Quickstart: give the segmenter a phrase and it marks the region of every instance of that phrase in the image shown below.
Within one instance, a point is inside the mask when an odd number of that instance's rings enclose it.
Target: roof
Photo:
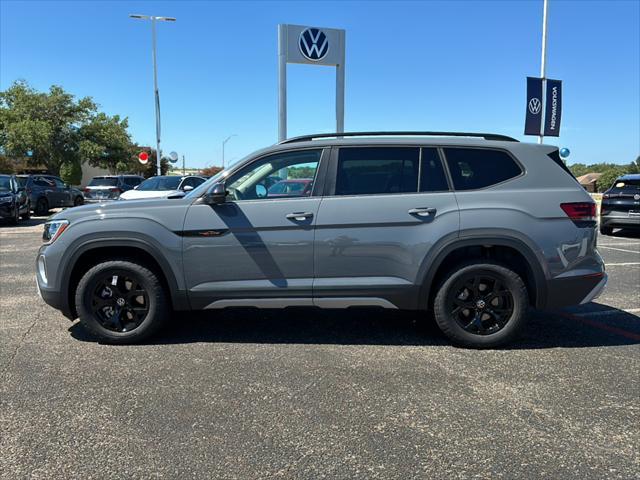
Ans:
[[[592,172],[593,173],[588,173],[579,177],[577,177],[578,182],[582,185],[586,185],[594,183],[598,181],[599,179],[603,174],[602,173],[598,173]]]
[[[620,177],[618,178],[621,180],[640,180],[640,174],[627,174]]]
[[[490,133],[462,132],[413,131],[367,131],[363,132],[348,132],[326,133],[319,133],[289,138],[278,143],[284,144],[315,140],[325,138],[374,137],[445,137],[468,138],[481,138],[487,140],[493,140],[515,142],[519,142],[514,138],[500,134]]]

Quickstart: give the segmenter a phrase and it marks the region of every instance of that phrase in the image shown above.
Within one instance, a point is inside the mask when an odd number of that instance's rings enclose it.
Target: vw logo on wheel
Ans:
[[[299,41],[299,49],[303,56],[309,60],[314,61],[320,61],[325,57],[329,49],[329,43],[326,34],[318,28],[307,28],[300,34]]]
[[[539,112],[540,114],[541,106],[541,101],[537,98],[534,97],[529,101],[528,106],[529,111],[536,116]]]
[[[633,200],[640,200],[640,194],[635,194],[633,198],[635,199]]]

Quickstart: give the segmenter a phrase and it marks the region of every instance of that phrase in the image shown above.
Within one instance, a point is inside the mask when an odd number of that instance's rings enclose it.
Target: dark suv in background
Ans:
[[[17,179],[20,185],[25,191],[29,199],[31,207],[36,215],[41,216],[46,216],[51,208],[80,206],[84,203],[84,198],[82,192],[78,189],[67,184],[57,176],[49,175],[33,174],[31,175],[17,175]]]
[[[0,174],[0,218],[5,219],[14,225],[18,223],[20,217],[26,219],[30,219],[30,209],[29,200],[23,188],[21,188],[15,176],[7,174]]]
[[[119,199],[120,195],[125,192],[135,188],[144,180],[144,177],[137,175],[109,175],[105,176],[99,176],[93,177],[87,186],[83,190],[86,203],[93,203]]]
[[[618,178],[611,187],[603,194],[601,206],[600,221],[600,232],[605,235],[611,235],[614,228],[640,228],[640,174],[628,174]]]

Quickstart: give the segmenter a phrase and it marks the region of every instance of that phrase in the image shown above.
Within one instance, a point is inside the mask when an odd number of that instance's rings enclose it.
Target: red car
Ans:
[[[309,196],[311,193],[313,183],[313,179],[289,179],[277,182],[268,189],[268,197]]]

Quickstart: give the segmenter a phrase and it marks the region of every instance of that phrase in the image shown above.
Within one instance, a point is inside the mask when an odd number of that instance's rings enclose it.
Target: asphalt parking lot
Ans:
[[[535,312],[522,339],[508,350],[478,351],[453,348],[431,324],[417,321],[413,315],[361,310],[343,312],[289,309],[283,312],[241,310],[205,315],[176,315],[171,326],[150,344],[134,346],[107,346],[90,341],[78,326],[44,304],[36,294],[32,266],[40,240],[42,218],[13,227],[0,225],[0,478],[32,478],[356,478],[639,478],[640,462],[640,235],[622,232],[598,240],[611,279],[607,291],[594,304],[559,312]]]

